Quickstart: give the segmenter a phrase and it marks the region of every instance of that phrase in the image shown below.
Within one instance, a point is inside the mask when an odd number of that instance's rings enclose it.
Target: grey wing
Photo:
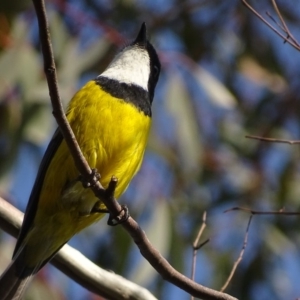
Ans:
[[[54,134],[48,146],[41,162],[37,176],[28,202],[22,226],[19,235],[13,255],[13,259],[14,258],[20,247],[27,233],[30,228],[35,217],[38,205],[39,197],[45,176],[50,163],[52,159],[63,139],[63,137],[59,129],[57,129]]]

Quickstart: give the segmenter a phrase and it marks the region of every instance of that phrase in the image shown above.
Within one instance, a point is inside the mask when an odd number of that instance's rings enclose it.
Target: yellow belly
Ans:
[[[95,82],[91,81],[84,86],[72,99],[67,112],[67,116],[83,153],[91,168],[96,168],[101,176],[100,182],[106,188],[112,176],[116,176],[118,180],[115,196],[119,197],[124,192],[132,178],[140,167],[147,141],[151,119],[140,112],[133,105],[112,97],[101,89]],[[25,241],[35,254],[29,259],[33,265],[41,257],[37,257],[40,249],[41,255],[47,258],[76,233],[101,218],[102,214],[89,214],[93,206],[98,200],[89,189],[84,189],[81,183],[76,180],[79,174],[67,147],[64,140],[59,147],[50,164],[46,174],[39,200],[37,212],[33,223],[33,227],[28,234]]]

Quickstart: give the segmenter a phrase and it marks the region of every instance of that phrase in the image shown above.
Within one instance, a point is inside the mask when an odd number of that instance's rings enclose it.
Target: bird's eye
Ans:
[[[153,68],[153,75],[154,77],[158,77],[160,70],[159,72],[159,67],[156,65],[154,65]]]

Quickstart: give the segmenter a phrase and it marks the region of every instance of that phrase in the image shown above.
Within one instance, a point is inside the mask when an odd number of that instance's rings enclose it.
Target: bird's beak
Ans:
[[[144,21],[141,26],[141,28],[134,42],[133,43],[133,44],[137,44],[141,46],[144,46],[144,48],[147,44],[147,31],[146,24]]]

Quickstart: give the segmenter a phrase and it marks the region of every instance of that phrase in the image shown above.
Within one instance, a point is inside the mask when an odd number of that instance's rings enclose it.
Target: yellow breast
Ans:
[[[81,149],[91,168],[96,168],[101,176],[100,182],[106,188],[112,176],[116,176],[118,180],[115,196],[118,197],[124,192],[132,178],[139,169],[145,149],[150,127],[151,119],[138,110],[134,105],[113,97],[105,92],[93,80],[84,86],[71,100],[67,113],[67,117],[74,132]],[[64,242],[80,230],[101,218],[101,214],[88,214],[97,200],[90,189],[84,189],[77,179],[79,174],[64,140],[59,147],[48,168],[40,196],[36,219],[37,223],[43,224],[43,219],[47,215],[48,219],[52,220],[52,224],[45,225],[41,230],[44,234],[51,233],[56,245],[50,248],[55,248],[59,242]]]
[[[116,190],[116,197],[119,197],[124,191],[140,165],[145,149],[150,127],[151,119],[138,110],[134,105],[113,97],[105,92],[93,80],[79,91],[77,95],[71,100],[67,115],[69,121],[84,155],[92,168],[97,168],[101,175],[101,183],[106,188],[112,176],[116,176],[119,180],[118,186]]]

